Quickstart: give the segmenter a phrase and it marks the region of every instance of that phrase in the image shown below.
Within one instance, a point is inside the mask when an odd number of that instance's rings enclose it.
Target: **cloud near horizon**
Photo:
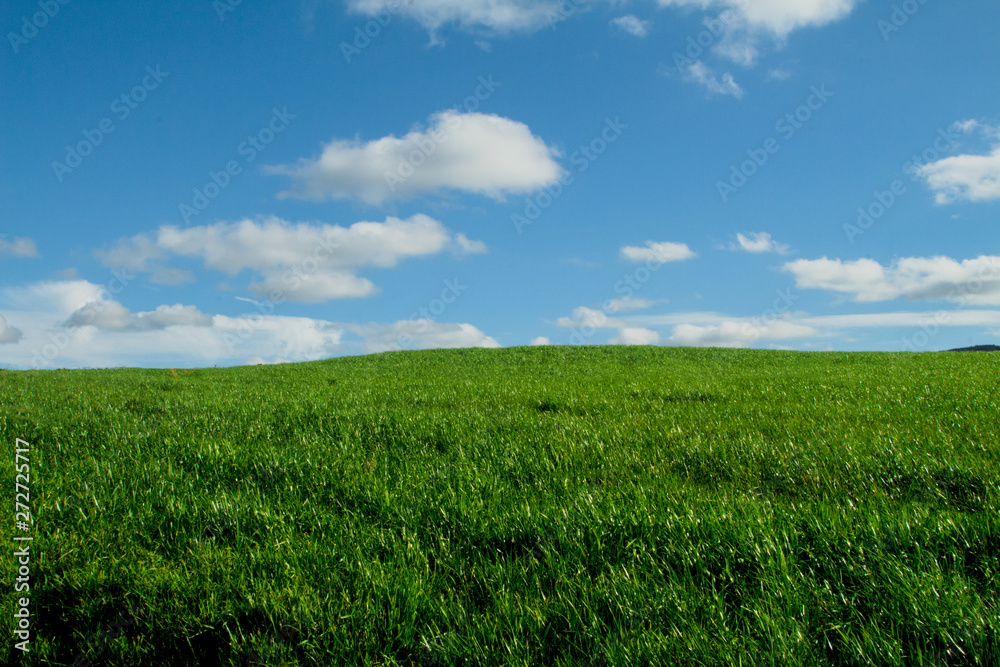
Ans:
[[[156,358],[160,367],[185,366],[199,362],[205,365],[238,365],[254,363],[315,360],[340,355],[369,353],[395,349],[423,349],[469,347],[500,347],[498,342],[471,324],[439,322],[424,319],[362,324],[337,322],[301,317],[261,315],[255,309],[239,317],[203,314],[196,307],[179,304],[158,307],[151,311],[135,313],[108,295],[107,289],[84,280],[37,283],[22,287],[0,288],[0,307],[21,325],[20,334],[6,350],[9,362],[24,368],[111,367],[149,364],[149,359]],[[0,317],[0,339],[12,328]]]

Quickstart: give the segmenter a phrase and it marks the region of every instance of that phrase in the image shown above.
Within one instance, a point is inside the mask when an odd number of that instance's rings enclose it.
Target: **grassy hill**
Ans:
[[[1000,367],[992,355],[805,353],[671,348],[541,347],[516,349],[404,352],[293,365],[183,371],[131,369],[0,373],[0,433],[12,453],[16,437],[30,442],[33,525],[32,664],[181,665],[185,664],[554,665],[996,665],[1000,659]],[[14,453],[2,460],[4,479],[14,487]],[[1,565],[8,574],[18,569],[9,547]],[[13,609],[18,595],[5,586],[4,609]],[[0,536],[13,545],[13,515]]]

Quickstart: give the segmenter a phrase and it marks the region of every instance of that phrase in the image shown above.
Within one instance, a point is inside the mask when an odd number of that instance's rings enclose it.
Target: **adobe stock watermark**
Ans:
[[[243,172],[243,165],[237,159],[229,159],[220,171],[209,170],[208,179],[202,186],[193,188],[190,203],[183,202],[178,205],[180,215],[185,225],[190,225],[192,217],[201,214],[231,183],[233,178]],[[272,117],[256,133],[248,135],[246,139],[240,142],[235,149],[236,153],[243,158],[244,164],[250,165],[266,147],[273,142],[276,136],[284,131],[296,116],[288,112],[285,106],[280,110],[275,107],[272,111]]]
[[[403,183],[415,173],[436,151],[439,145],[447,141],[450,133],[462,125],[464,116],[451,116],[444,127],[439,127],[426,134],[417,134],[416,147],[398,165],[394,171],[385,171],[384,176],[390,191],[395,192],[397,186]],[[472,95],[467,96],[461,104],[451,108],[471,113],[479,109],[481,103],[489,99],[502,82],[495,81],[491,73],[485,78],[479,76],[477,85]]]
[[[660,259],[647,259],[643,266],[638,267],[618,280],[613,287],[614,293],[620,298],[628,299],[638,292],[651,279],[653,274],[668,262]],[[616,299],[610,299],[602,304],[592,323],[585,321],[578,327],[572,327],[570,337],[570,343],[577,345],[583,344],[608,322],[609,313],[617,312],[615,305]]]
[[[883,38],[884,42],[888,42],[893,34],[898,31],[909,22],[910,18],[914,16],[929,0],[904,0],[903,2],[891,5],[892,12],[888,19],[879,19],[877,26]]]
[[[74,325],[83,326],[92,323],[107,306],[108,302],[113,301],[113,297],[123,292],[136,276],[127,269],[123,268],[112,272],[112,279],[101,290],[96,301],[84,305],[79,313],[79,320],[74,313]],[[49,343],[42,346],[41,350],[33,349],[32,365],[35,370],[39,370],[50,365],[70,343],[70,336],[63,331],[48,334]]]
[[[349,65],[352,60],[370,46],[372,42],[380,36],[382,32],[392,21],[393,17],[402,10],[402,4],[397,0],[391,0],[387,4],[385,9],[380,10],[374,17],[362,26],[355,26],[353,40],[349,42],[344,41],[340,42],[339,47],[346,61]],[[405,5],[412,5],[415,0],[407,0]]]
[[[854,223],[844,223],[843,228],[848,241],[852,244],[874,226],[900,198],[908,192],[906,184],[900,179],[894,179],[885,191],[876,190],[870,203],[857,209],[857,217]],[[959,146],[957,129],[955,125],[947,129],[939,129],[933,144],[903,164],[900,171],[911,176],[911,181],[918,181],[920,169],[930,163],[935,162],[954,150]]]
[[[66,175],[71,173],[80,166],[85,158],[92,154],[116,128],[115,124],[111,117],[105,117],[98,122],[95,128],[82,130],[83,138],[74,145],[67,145],[64,162],[53,161],[51,166],[58,182],[62,183]],[[125,121],[139,105],[148,98],[149,93],[157,89],[169,73],[161,70],[159,64],[155,67],[147,66],[145,70],[146,74],[140,83],[113,100],[109,109],[120,121]]]
[[[543,188],[538,194],[525,199],[525,206],[522,212],[511,214],[511,221],[518,234],[523,233],[523,228],[532,224],[559,198],[566,188],[575,181],[576,176],[586,171],[608,148],[611,144],[615,143],[629,126],[621,121],[619,117],[612,119],[606,117],[604,127],[590,142],[580,147],[570,155],[570,163],[575,169],[575,173],[564,169],[557,182]]]
[[[9,31],[7,37],[14,54],[18,54],[22,47],[39,34],[39,30],[44,28],[59,14],[61,7],[69,4],[71,0],[40,0],[37,4],[39,11],[22,17],[18,32]]]
[[[970,298],[980,293],[990,280],[995,282],[1000,276],[1000,262],[992,260],[978,270],[977,274],[971,279],[954,287],[945,298],[958,306],[958,310],[965,308]],[[921,324],[920,329],[901,341],[902,351],[917,352],[927,347],[940,331],[942,327],[950,324],[953,320],[954,311],[940,310],[930,316]]]
[[[733,163],[728,181],[717,181],[716,186],[723,202],[728,202],[729,198],[741,188],[769,161],[770,157],[778,152],[782,145],[778,138],[770,137],[764,141],[761,148],[752,148],[747,150],[748,159],[737,165]],[[812,86],[809,95],[802,105],[778,119],[775,125],[775,131],[784,141],[788,141],[812,119],[815,113],[822,109],[834,94],[824,84],[819,87]]]

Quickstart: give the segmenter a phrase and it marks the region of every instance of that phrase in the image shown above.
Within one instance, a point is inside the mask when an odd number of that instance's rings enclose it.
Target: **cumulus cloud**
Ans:
[[[396,14],[415,20],[431,33],[432,41],[438,41],[437,34],[442,27],[452,25],[469,32],[491,34],[528,33],[554,25],[576,13],[587,4],[565,2],[561,0],[422,0],[411,2],[395,0],[348,0],[347,6],[351,11],[371,17]],[[704,10],[726,10],[748,35],[763,33],[779,40],[795,29],[810,26],[821,26],[845,17],[861,0],[657,0],[660,7],[691,7]]]
[[[646,241],[646,247],[627,246],[620,249],[622,258],[634,263],[647,262],[653,262],[664,263],[689,259],[698,256],[686,244],[682,243]]]
[[[660,341],[660,337],[658,332],[643,328],[627,327],[619,330],[618,335],[610,340],[610,344],[621,345],[657,345]]]
[[[481,241],[468,239],[466,235],[462,233],[458,233],[455,237],[456,244],[458,249],[461,254],[479,254],[487,252],[487,247],[485,243]]]
[[[189,305],[164,305],[150,311],[133,313],[125,305],[109,297],[106,289],[84,281],[42,283],[16,288],[0,288],[0,308],[19,324],[22,344],[0,351],[0,361],[23,368],[140,366],[183,367],[288,361],[308,361],[340,355],[381,351],[391,349],[423,349],[453,347],[497,347],[500,343],[469,323],[442,323],[424,319],[387,323],[350,323],[262,314],[255,309],[241,316],[208,315]],[[0,321],[0,339],[13,338],[9,326]]]
[[[179,281],[188,273],[163,267],[158,263],[171,257],[200,258],[206,267],[234,276],[246,269],[256,272],[260,278],[249,286],[255,296],[309,303],[318,303],[336,299],[371,296],[379,290],[373,282],[356,274],[365,267],[391,268],[404,259],[438,254],[450,248],[460,253],[478,253],[487,251],[484,243],[472,240],[461,234],[453,236],[438,220],[419,214],[407,219],[388,217],[385,222],[357,222],[346,228],[339,225],[292,223],[273,217],[262,221],[246,220],[185,228],[163,226],[154,234],[144,234],[120,240],[112,250],[98,252],[97,256],[105,265],[152,273],[154,277],[176,276]]]
[[[925,179],[930,188],[935,192],[935,199],[938,204],[948,204],[958,201],[985,202],[1000,199],[1000,144],[996,144],[989,153],[983,155],[965,154],[947,157],[918,168],[916,173]]]
[[[907,312],[873,313],[802,317],[797,320],[800,324],[828,329],[880,328],[902,327],[915,328],[927,326],[931,321],[940,326],[965,327],[1000,325],[1000,311],[961,309],[935,312]]]
[[[555,161],[557,152],[531,133],[528,125],[495,115],[449,110],[432,115],[427,129],[415,129],[402,137],[388,136],[364,143],[359,140],[335,140],[325,146],[318,159],[301,159],[297,164],[266,167],[266,173],[290,175],[297,183],[295,188],[281,193],[278,197],[292,197],[316,200],[357,198],[373,205],[391,199],[403,199],[444,190],[464,191],[501,199],[506,195],[532,192],[556,182],[563,171]]]
[[[702,61],[696,60],[688,64],[684,72],[685,81],[696,83],[704,87],[710,94],[729,95],[741,100],[744,92],[729,71],[722,74],[721,80],[716,76],[712,69]]]
[[[589,322],[596,329],[617,329],[617,334],[608,342],[622,344],[641,340],[644,335],[652,342],[652,334],[638,334],[642,331],[657,332],[658,342],[649,344],[703,347],[748,347],[764,343],[773,348],[780,342],[799,341],[806,347],[814,345],[810,340],[820,338],[831,340],[852,341],[851,333],[866,329],[898,329],[919,330],[931,323],[936,327],[972,327],[987,331],[1000,326],[1000,310],[978,310],[965,308],[927,312],[892,312],[813,316],[805,313],[767,311],[753,317],[742,317],[710,312],[678,312],[655,315],[637,315],[616,319],[602,319],[593,311],[588,314]],[[578,312],[576,319],[564,318],[559,324],[579,328],[585,319]],[[630,337],[629,330],[638,332]]]
[[[491,33],[532,32],[558,22],[565,13],[562,0],[422,0],[416,1],[388,0],[348,0],[348,8],[352,11],[374,17],[380,13],[393,12],[417,21],[434,36],[441,27],[450,24],[468,31],[484,31]]]
[[[624,328],[627,326],[622,320],[609,317],[604,311],[581,306],[573,310],[572,317],[560,317],[557,321],[558,326],[566,328],[593,328],[597,329],[608,328]]]
[[[705,9],[714,8],[727,9],[737,13],[749,26],[767,31],[783,37],[798,28],[820,26],[845,18],[861,0],[722,0],[657,0],[661,6],[692,6]]]
[[[771,252],[779,254],[787,254],[790,249],[787,245],[776,242],[769,233],[763,232],[758,233],[737,233],[737,244],[730,246],[730,249],[738,250],[740,249],[752,253],[767,253]]]
[[[720,11],[719,15],[705,19],[706,27],[712,30],[717,39],[711,49],[717,54],[745,66],[753,65],[758,60],[763,49],[763,44],[772,43],[780,47],[791,32],[802,28],[823,26],[846,17],[861,0],[658,0],[660,7],[678,7]]]
[[[23,332],[19,329],[8,324],[6,320],[3,316],[0,316],[0,345],[13,344],[19,342],[23,337]]]
[[[480,347],[487,348],[499,348],[500,344],[493,338],[487,335],[471,324],[441,323],[425,318],[413,320],[405,320],[387,325],[349,325],[349,329],[364,338],[365,351],[374,353],[405,348],[421,349],[464,348]]]
[[[530,343],[531,346],[546,346],[551,345],[551,340],[547,337],[541,336],[533,339]]]
[[[827,290],[851,295],[856,302],[876,302],[902,298],[910,301],[925,300],[952,300],[971,305],[980,304],[1000,304],[1000,256],[981,256],[959,262],[949,257],[938,256],[927,258],[901,258],[886,267],[871,259],[844,261],[837,259],[798,260],[784,264],[783,269],[793,275],[799,288]]]
[[[757,342],[799,339],[820,335],[820,331],[812,327],[783,320],[777,320],[766,322],[756,322],[746,319],[726,321],[712,325],[704,325],[682,324],[675,326],[667,341],[668,345],[703,347],[747,347]]]
[[[641,20],[634,15],[628,14],[611,20],[610,24],[633,36],[641,38],[647,36],[651,23],[649,20]]]
[[[11,241],[6,240],[5,235],[0,235],[0,258],[4,257],[23,258],[36,258],[40,256],[37,249],[35,241],[26,237],[19,237]]]
[[[212,317],[200,312],[196,307],[177,304],[172,306],[162,305],[149,312],[133,313],[119,302],[110,300],[90,302],[71,315],[63,325],[69,327],[92,326],[105,331],[136,331],[161,330],[171,326],[198,326],[203,327],[212,325]]]

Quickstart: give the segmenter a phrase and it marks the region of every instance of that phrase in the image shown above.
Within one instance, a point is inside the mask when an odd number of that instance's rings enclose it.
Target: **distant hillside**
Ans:
[[[1000,346],[994,345],[979,345],[975,346],[953,349],[947,351],[954,352],[989,352],[1000,351]]]

